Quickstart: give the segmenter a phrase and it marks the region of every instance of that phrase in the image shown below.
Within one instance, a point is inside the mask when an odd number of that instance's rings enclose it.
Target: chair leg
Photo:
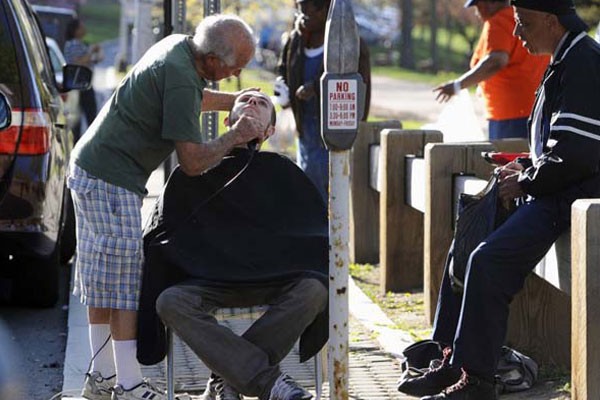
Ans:
[[[166,376],[167,386],[167,400],[174,400],[175,396],[174,395],[174,354],[173,335],[172,331],[168,328],[166,328],[167,348],[167,365],[166,370],[167,378]]]

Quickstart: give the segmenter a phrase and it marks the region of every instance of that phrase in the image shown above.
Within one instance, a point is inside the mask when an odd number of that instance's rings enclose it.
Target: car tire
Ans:
[[[18,305],[40,307],[52,307],[58,299],[59,291],[59,244],[49,257],[40,257],[32,256],[22,257],[19,261],[19,270],[14,279],[12,294],[12,303]]]
[[[75,253],[76,247],[76,225],[74,207],[70,191],[68,188],[65,192],[65,200],[63,208],[63,212],[64,218],[62,230],[60,237],[60,264],[67,264],[71,259]]]

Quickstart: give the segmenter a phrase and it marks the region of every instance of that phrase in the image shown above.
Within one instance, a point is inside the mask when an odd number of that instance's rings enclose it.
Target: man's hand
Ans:
[[[257,92],[261,92],[261,88],[257,87],[253,87],[251,88],[245,88],[238,91],[232,93],[234,97],[234,100],[238,97],[244,93],[252,91]]]
[[[231,128],[231,131],[236,132],[236,138],[235,145],[250,143],[252,140],[257,139],[258,143],[260,144],[268,138],[267,130],[268,124],[253,117],[245,115],[241,115]]]
[[[441,103],[444,103],[450,100],[451,97],[456,94],[456,86],[455,81],[451,81],[443,84],[434,88],[433,91],[438,93],[436,95],[436,100]]]
[[[516,173],[520,173],[524,169],[523,166],[515,161],[511,161],[503,166],[499,167],[496,169],[496,173],[497,173],[500,181],[507,177]]]
[[[499,196],[504,207],[508,209],[510,204],[514,199],[525,196],[525,194],[518,180],[520,172],[523,170],[523,166],[513,161],[497,169],[497,173],[499,178]]]
[[[301,85],[297,90],[295,94],[297,99],[304,101],[309,99],[315,95],[316,93],[314,86],[314,82],[309,84]]]

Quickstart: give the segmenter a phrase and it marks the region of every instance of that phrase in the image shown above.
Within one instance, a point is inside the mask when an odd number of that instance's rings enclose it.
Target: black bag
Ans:
[[[469,258],[471,254],[479,244],[505,221],[509,217],[513,210],[508,210],[501,205],[498,195],[497,177],[494,173],[482,191],[474,195],[463,193],[459,194],[458,213],[453,241],[450,248],[447,261],[452,288],[458,293],[462,293]]]
[[[532,387],[536,380],[538,375],[538,365],[533,359],[507,346],[503,346],[497,368],[497,381],[501,386],[501,392],[505,393],[516,392],[526,390]]]
[[[536,380],[538,375],[538,365],[533,359],[507,346],[503,346],[501,352],[500,358],[498,362],[496,376],[496,384],[500,392],[505,393],[517,392],[526,390],[532,387]],[[403,352],[404,359],[401,365],[402,376],[401,381],[422,375],[430,368],[435,368],[441,364],[443,357],[443,350],[446,346],[434,340],[422,340],[407,347]]]
[[[440,363],[443,357],[443,350],[446,346],[434,340],[421,340],[407,347],[403,352],[404,359],[401,365],[402,376],[401,380],[419,376],[424,374],[429,368],[433,368]]]

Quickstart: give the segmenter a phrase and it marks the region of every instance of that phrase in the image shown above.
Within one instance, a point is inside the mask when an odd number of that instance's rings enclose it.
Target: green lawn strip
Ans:
[[[415,341],[424,339],[430,336],[431,332],[431,328],[427,323],[424,316],[423,292],[415,292],[395,293],[389,292],[382,295],[379,288],[379,267],[368,264],[350,264],[350,273],[359,287],[373,302],[379,306],[382,310],[392,321],[395,327],[409,333]]]
[[[82,5],[80,13],[86,25],[87,33],[85,40],[90,43],[99,43],[108,40],[118,38],[119,32],[120,8],[119,2],[111,0],[96,0],[89,1]]]

